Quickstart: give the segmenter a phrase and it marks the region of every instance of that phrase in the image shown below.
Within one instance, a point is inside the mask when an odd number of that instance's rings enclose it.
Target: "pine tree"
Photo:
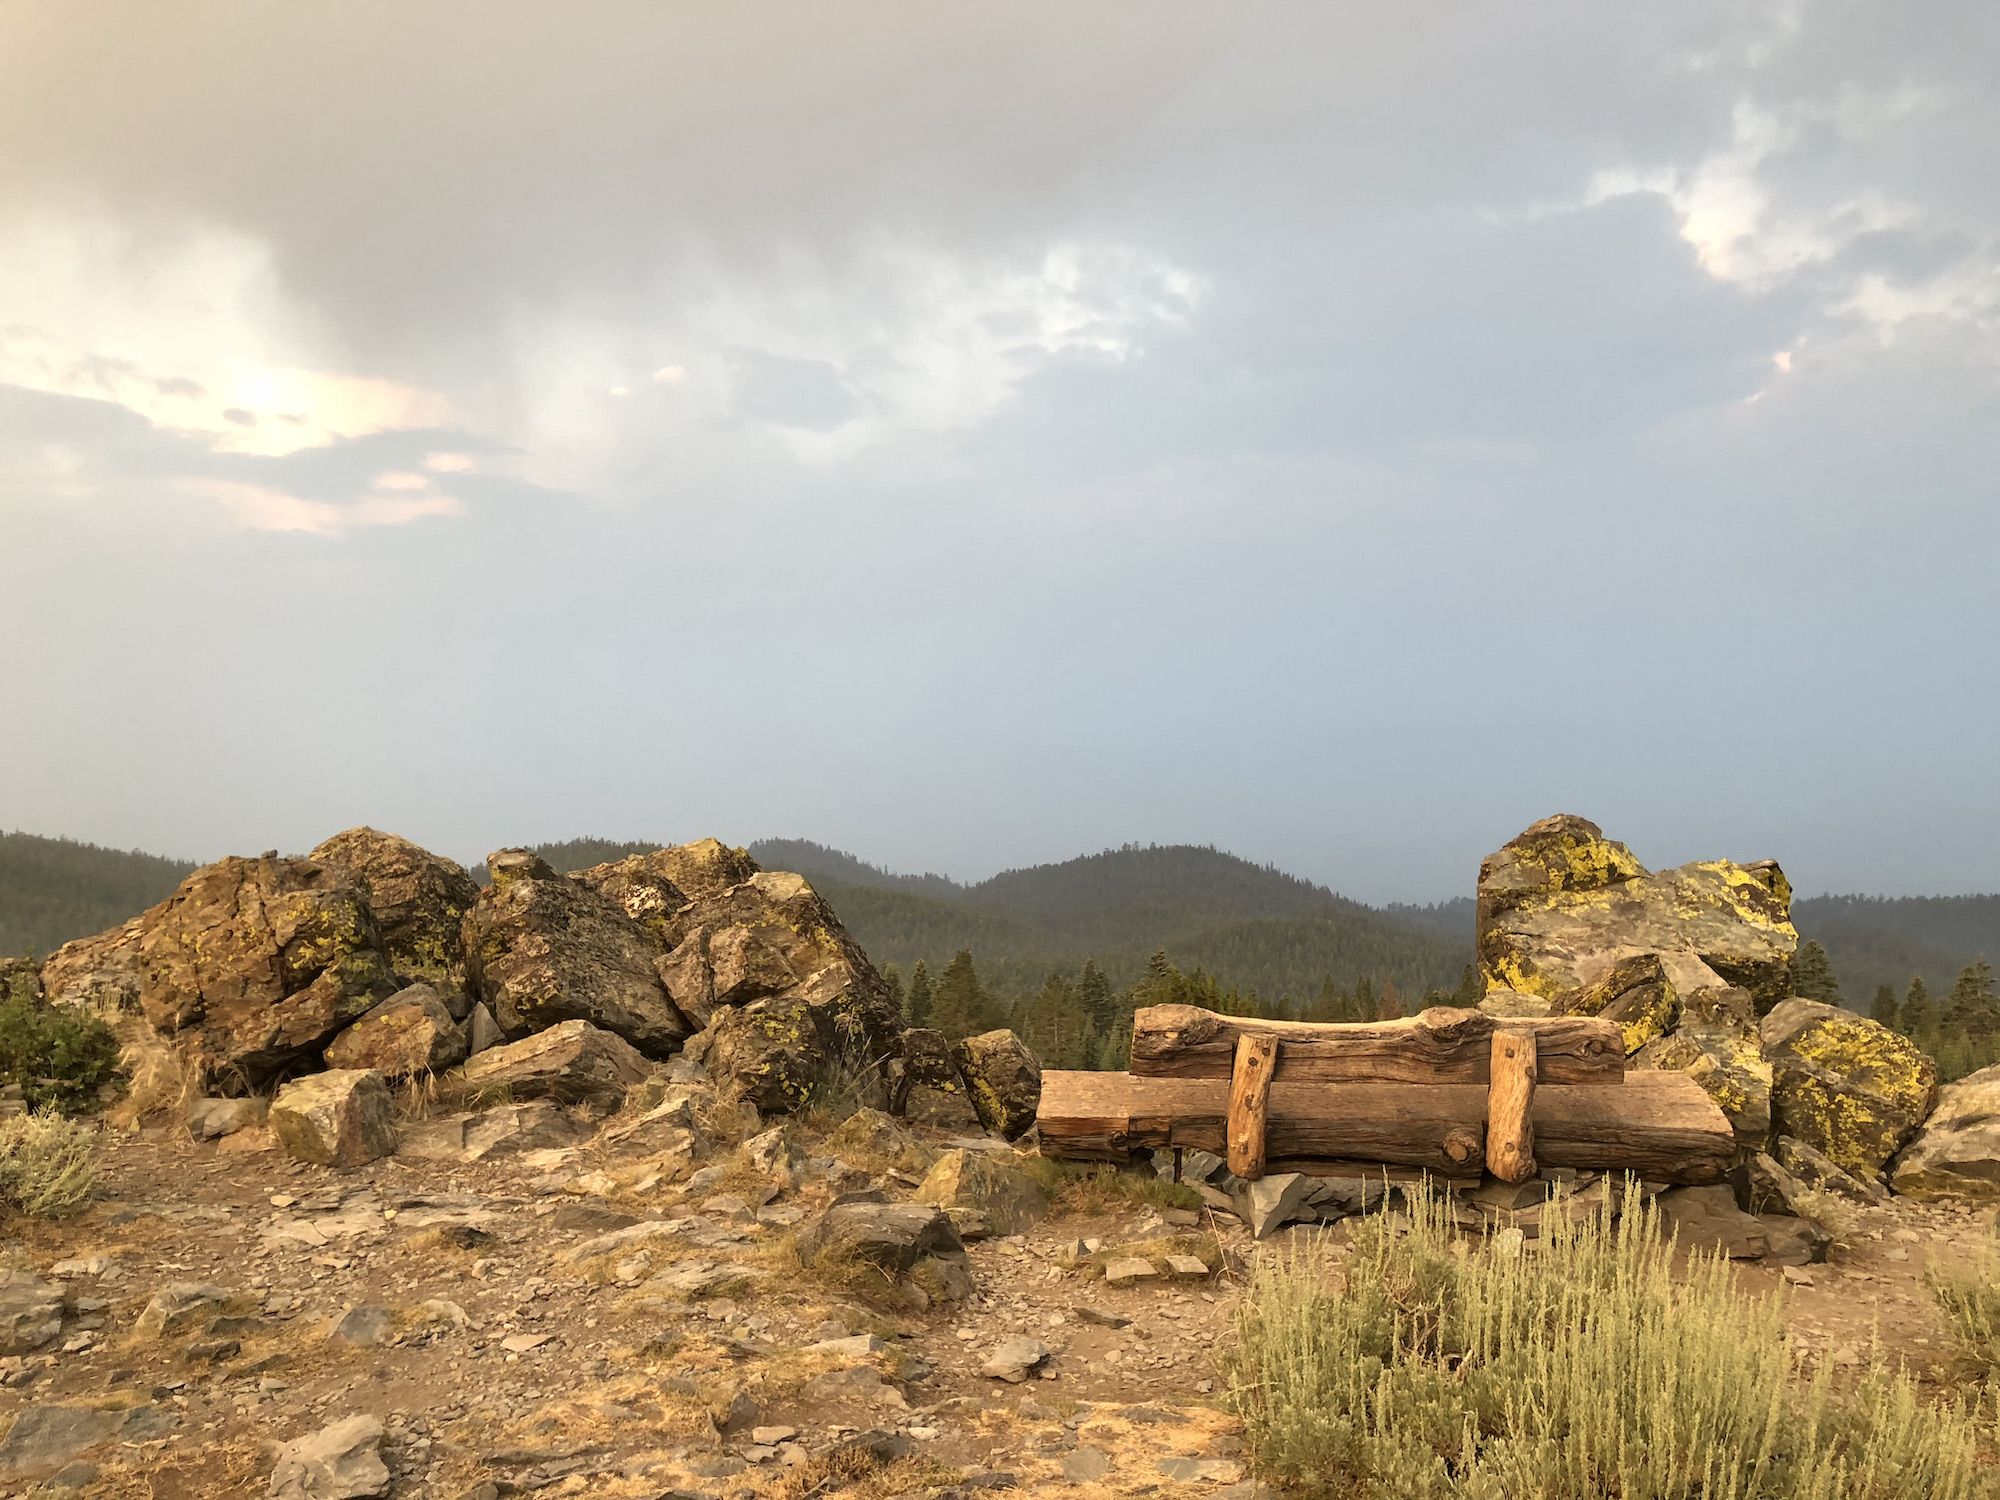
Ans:
[[[1808,939],[1800,947],[1793,962],[1792,975],[1792,994],[1834,1005],[1842,1004],[1838,982],[1825,949],[1817,940]]]
[[[1401,998],[1393,980],[1384,979],[1377,1004],[1375,1020],[1393,1020],[1403,1017],[1404,1010]]]
[[[1350,1005],[1350,1014],[1344,1019],[1361,1020],[1374,1020],[1377,1015],[1377,997],[1372,980],[1364,976],[1356,980]]]
[[[929,1026],[933,1010],[933,987],[927,965],[919,959],[914,966],[904,1003],[904,1012],[911,1027]]]
[[[1477,968],[1474,964],[1466,964],[1462,972],[1461,980],[1454,999],[1459,1006],[1467,1008],[1476,1007],[1484,997],[1485,989]]]
[[[1085,961],[1076,985],[1076,1000],[1090,1031],[1100,1037],[1109,1035],[1118,1020],[1116,999],[1110,983],[1093,958]]]
[[[1914,976],[1908,985],[1901,1015],[1902,1029],[1905,1035],[1921,1041],[1931,1035],[1935,1026],[1934,1008],[1922,975]]]
[[[1996,993],[1993,968],[1982,955],[1960,973],[1946,1001],[1943,1018],[1947,1025],[1957,1027],[1974,1036],[1989,1036],[2000,1031],[2000,993]]]
[[[1016,1031],[1045,1067],[1072,1068],[1082,1065],[1093,1038],[1077,1000],[1076,988],[1060,973],[1050,973],[1039,991],[1021,1005]]]
[[[981,987],[970,951],[960,950],[937,981],[932,1000],[932,1024],[950,1038],[962,1038],[984,1029],[989,1018],[987,997]]]
[[[1871,1008],[1871,1018],[1879,1023],[1892,1029],[1898,1028],[1900,1020],[1900,1005],[1893,986],[1885,983],[1877,987]]]
[[[899,1013],[904,1011],[906,1000],[903,981],[898,967],[893,964],[887,964],[880,971],[892,1001]]]
[[[1164,950],[1156,950],[1149,959],[1143,976],[1135,990],[1135,1000],[1141,1005],[1174,1003],[1181,976],[1171,963]]]

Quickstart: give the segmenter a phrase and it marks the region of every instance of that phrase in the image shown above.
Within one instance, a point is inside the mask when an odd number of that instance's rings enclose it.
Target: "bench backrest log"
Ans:
[[[1672,1181],[1715,1182],[1726,1168],[1734,1145],[1728,1122],[1701,1087],[1677,1072],[1626,1073],[1623,1037],[1617,1024],[1594,1017],[1496,1018],[1474,1010],[1435,1008],[1405,1020],[1352,1024],[1299,1023],[1225,1016],[1188,1006],[1155,1006],[1136,1013],[1130,1075],[1050,1072],[1045,1076],[1040,1136],[1049,1155],[1110,1158],[1146,1146],[1196,1147],[1225,1153],[1232,1173],[1254,1180],[1276,1159],[1293,1168],[1351,1171],[1371,1163],[1522,1181],[1542,1165],[1626,1170]]]

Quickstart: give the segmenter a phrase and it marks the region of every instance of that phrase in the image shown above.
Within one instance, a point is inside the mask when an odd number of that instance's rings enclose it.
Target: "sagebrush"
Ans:
[[[1610,1204],[1572,1223],[1552,1213],[1545,1240],[1509,1254],[1460,1239],[1441,1200],[1416,1189],[1404,1214],[1358,1222],[1345,1260],[1321,1234],[1265,1256],[1238,1315],[1237,1345],[1225,1359],[1231,1396],[1262,1474],[1304,1495],[1496,1500],[1970,1500],[1994,1493],[1977,1457],[1984,1413],[1975,1396],[1957,1405],[1927,1401],[1908,1377],[1876,1360],[1847,1391],[1835,1392],[1826,1364],[1812,1380],[1796,1376],[1777,1299],[1741,1297],[1723,1260],[1695,1255],[1678,1277],[1651,1206],[1633,1194],[1615,1219]]]
[[[96,1180],[102,1152],[102,1132],[93,1125],[52,1113],[23,1113],[0,1121],[0,1209],[40,1217],[56,1217],[77,1208],[86,1200]]]

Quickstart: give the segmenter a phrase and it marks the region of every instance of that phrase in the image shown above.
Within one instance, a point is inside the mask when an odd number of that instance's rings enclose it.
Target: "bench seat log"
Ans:
[[[1425,1168],[1455,1177],[1472,1176],[1484,1167],[1488,1091],[1485,1083],[1413,1087],[1398,1083],[1352,1083],[1333,1088],[1283,1078],[1282,1073],[1269,1090],[1266,1159],[1301,1171],[1303,1161],[1366,1162]],[[1687,1184],[1720,1181],[1736,1145],[1728,1120],[1698,1084],[1678,1072],[1642,1070],[1628,1074],[1622,1088],[1552,1085],[1537,1087],[1530,1110],[1535,1156],[1542,1167],[1630,1171],[1648,1179]],[[1221,1155],[1226,1151],[1229,1078],[1146,1078],[1128,1074],[1051,1070],[1044,1073],[1038,1121],[1042,1154],[1057,1158],[1122,1161],[1138,1148],[1196,1148]]]
[[[1548,1085],[1620,1084],[1626,1076],[1623,1035],[1617,1023],[1596,1017],[1496,1018],[1475,1010],[1436,1007],[1400,1020],[1350,1024],[1277,1021],[1221,1015],[1190,1005],[1141,1007],[1135,1014],[1130,1070],[1135,1077],[1227,1078],[1231,1075],[1239,1036],[1273,1036],[1280,1043],[1275,1079],[1279,1082],[1398,1082],[1414,1084],[1486,1084],[1490,1077],[1491,1038],[1497,1029],[1524,1029],[1536,1036],[1539,1084]]]

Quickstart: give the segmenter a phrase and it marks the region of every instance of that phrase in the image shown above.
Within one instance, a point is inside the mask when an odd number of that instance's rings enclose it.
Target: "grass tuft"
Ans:
[[[1932,1263],[1925,1278],[1943,1313],[1954,1340],[1962,1354],[1986,1373],[2000,1367],[2000,1260],[1988,1250],[1951,1265]]]
[[[1352,1253],[1337,1261],[1320,1234],[1265,1255],[1237,1317],[1238,1345],[1224,1358],[1230,1396],[1262,1474],[1305,1495],[1481,1500],[1963,1500],[1988,1494],[1989,1476],[1976,1468],[1986,1415],[1977,1402],[1935,1405],[1901,1372],[1874,1362],[1853,1389],[1835,1394],[1828,1365],[1809,1381],[1794,1375],[1778,1298],[1741,1299],[1724,1261],[1697,1255],[1678,1279],[1652,1207],[1631,1196],[1615,1220],[1609,1207],[1572,1225],[1556,1219],[1533,1252],[1508,1256],[1459,1240],[1443,1199],[1418,1189],[1403,1224],[1368,1219],[1352,1225]]]
[[[1028,1154],[1015,1162],[1042,1186],[1055,1210],[1077,1213],[1107,1212],[1134,1205],[1199,1210],[1203,1201],[1194,1187],[1157,1176],[1151,1169],[1121,1169],[1113,1165],[1076,1163]]]

